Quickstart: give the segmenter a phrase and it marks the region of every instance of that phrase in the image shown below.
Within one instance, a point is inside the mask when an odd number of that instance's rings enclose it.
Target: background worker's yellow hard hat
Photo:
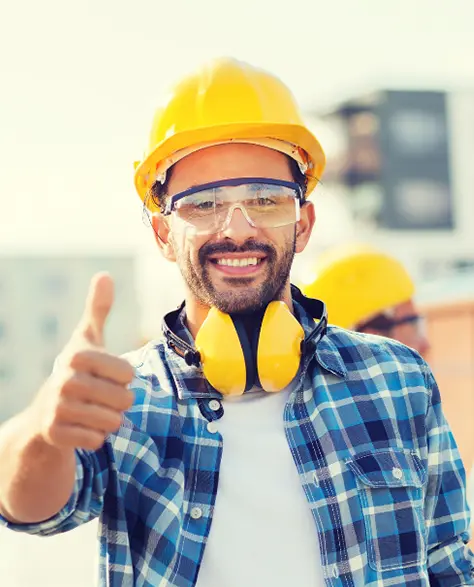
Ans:
[[[232,142],[248,142],[266,145],[266,138],[272,141],[272,146],[281,144],[281,149],[301,163],[307,178],[307,194],[311,192],[322,174],[325,164],[325,155],[318,141],[305,125],[295,99],[289,90],[278,78],[249,64],[232,59],[224,58],[212,62],[185,78],[172,89],[162,106],[156,111],[143,160],[135,165],[135,186],[142,200],[146,197],[147,192],[160,175],[175,162],[174,155],[185,150],[201,148],[214,144]]]
[[[405,268],[397,259],[369,247],[361,245],[350,245],[328,250],[319,256],[311,276],[308,276],[308,283],[300,285],[306,295],[320,299],[327,304],[329,323],[346,328],[350,328],[363,321],[391,307],[409,300],[414,294],[414,283]]]

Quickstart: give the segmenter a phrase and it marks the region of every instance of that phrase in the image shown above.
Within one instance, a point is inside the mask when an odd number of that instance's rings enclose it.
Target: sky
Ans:
[[[377,87],[399,87],[474,88],[473,0],[397,0],[342,0],[331,2],[315,0],[218,2],[214,0],[134,0],[85,0],[73,3],[57,0],[0,2],[0,249],[0,253],[28,252],[33,254],[54,252],[135,253],[140,260],[139,281],[149,290],[149,301],[180,285],[176,270],[158,256],[150,230],[142,221],[140,202],[133,189],[133,162],[142,155],[155,104],[171,82],[200,63],[215,56],[228,55],[250,61],[279,75],[291,88],[306,111],[318,112],[355,91]]]

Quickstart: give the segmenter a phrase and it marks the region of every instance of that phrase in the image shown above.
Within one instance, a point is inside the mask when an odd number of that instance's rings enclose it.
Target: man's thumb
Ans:
[[[98,273],[92,279],[90,284],[84,312],[81,322],[81,331],[88,341],[97,346],[104,346],[104,333],[105,323],[113,304],[114,296],[114,283],[112,277],[106,273]]]

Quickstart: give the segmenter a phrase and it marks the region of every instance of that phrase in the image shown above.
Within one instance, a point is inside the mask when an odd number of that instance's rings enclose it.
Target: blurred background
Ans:
[[[178,270],[160,257],[133,186],[133,162],[141,157],[158,97],[177,78],[209,58],[228,54],[274,71],[290,86],[304,109],[307,121],[327,152],[328,168],[316,193],[317,227],[307,250],[295,261],[294,280],[305,281],[319,252],[352,239],[369,243],[397,256],[408,268],[417,283],[417,301],[425,314],[432,346],[430,362],[440,383],[446,412],[457,437],[469,472],[474,458],[474,259],[474,67],[473,0],[400,0],[396,3],[377,0],[322,2],[318,0],[273,1],[157,0],[85,0],[73,4],[57,0],[0,2],[0,422],[24,407],[50,371],[55,357],[80,316],[90,278],[97,270],[108,270],[116,280],[117,299],[107,332],[109,349],[120,354],[158,335],[163,313],[180,303],[183,292]],[[86,587],[94,584],[97,525],[93,523],[66,536],[38,539],[0,531],[0,586],[57,586]]]

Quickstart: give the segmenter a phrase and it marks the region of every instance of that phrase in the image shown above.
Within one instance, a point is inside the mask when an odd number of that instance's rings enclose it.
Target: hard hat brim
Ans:
[[[307,171],[307,196],[312,192],[321,178],[325,165],[325,154],[318,140],[305,126],[276,123],[240,123],[236,124],[210,126],[179,132],[162,141],[135,169],[135,187],[143,202],[152,184],[148,179],[159,164],[174,153],[184,148],[211,141],[236,141],[240,139],[263,138],[272,138],[293,143],[306,152],[313,167]]]

